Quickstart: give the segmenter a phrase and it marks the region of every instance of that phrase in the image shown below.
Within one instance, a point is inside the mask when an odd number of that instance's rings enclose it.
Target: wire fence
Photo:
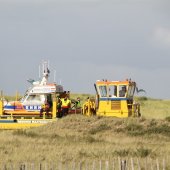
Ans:
[[[0,165],[0,169],[3,170],[170,170],[170,164],[168,160],[164,158],[162,159],[155,159],[147,158],[143,159],[135,158],[118,158],[120,157],[109,160],[92,160],[88,161],[84,160],[78,161],[69,161],[65,162],[61,161],[51,162],[41,162],[37,163],[33,162],[29,162],[1,163]]]

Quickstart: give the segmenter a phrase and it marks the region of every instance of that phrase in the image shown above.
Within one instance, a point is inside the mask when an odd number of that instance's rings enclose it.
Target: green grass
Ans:
[[[170,155],[170,101],[166,100],[157,100],[144,97],[135,99],[141,104],[141,109],[142,117],[138,118],[126,118],[98,117],[96,116],[88,117],[81,115],[70,115],[60,119],[55,122],[44,125],[44,126],[22,130],[0,130],[0,147],[1,151],[0,154],[0,161],[9,162],[19,162],[23,161],[40,162],[61,160],[65,162],[75,160],[106,160],[116,157],[135,157],[144,158],[149,157],[155,159],[161,159],[169,155]],[[93,95],[83,94],[85,95],[77,94],[72,94],[70,98],[75,98],[80,97],[83,103],[87,97],[94,97]]]
[[[146,118],[162,119],[166,119],[165,118],[170,116],[170,100],[154,100],[151,99],[141,102],[141,111],[142,115]]]
[[[144,168],[144,161],[147,159],[159,160],[166,159],[166,166],[170,166],[168,159],[168,155],[170,154],[170,134],[169,129],[170,123],[165,120],[160,121],[160,120],[132,118],[123,119],[107,117],[88,117],[81,115],[68,115],[66,117],[40,127],[22,130],[0,130],[0,143],[1,141],[0,150],[1,148],[0,157],[0,162],[16,163],[19,162],[47,163],[50,162],[54,163],[61,161],[63,164],[68,162],[90,162],[94,161],[99,162],[99,160],[118,160],[119,156],[122,160],[127,159],[134,158],[135,161],[138,157],[141,163],[141,167]]]
[[[86,159],[84,160],[99,159],[106,160],[115,157],[137,157],[142,158],[146,157],[157,158],[161,158],[170,154],[170,123],[163,120],[148,120],[146,119],[141,121],[139,118],[127,118],[127,119],[100,117],[88,117],[81,115],[70,115],[57,121],[40,127],[22,130],[1,130],[0,133],[1,150],[0,155],[0,161],[31,161],[54,161],[58,159],[64,161],[77,160]]]

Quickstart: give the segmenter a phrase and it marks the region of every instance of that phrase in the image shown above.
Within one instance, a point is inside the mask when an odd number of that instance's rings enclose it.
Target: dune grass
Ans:
[[[165,119],[166,117],[170,117],[170,100],[153,99],[147,98],[139,98],[136,100],[138,100],[141,106],[141,111],[142,115],[146,118],[153,119],[151,118],[156,119]]]
[[[0,162],[19,162],[23,161],[34,162],[47,162],[60,160],[64,162],[76,160],[108,160],[117,157],[137,157],[142,159],[148,157],[155,159],[161,159],[170,155],[170,101],[164,100],[159,100],[144,98],[136,98],[141,104],[141,109],[142,117],[138,118],[128,118],[124,119],[107,117],[99,117],[95,116],[91,117],[87,117],[82,115],[70,115],[60,119],[56,120],[56,122],[50,123],[40,127],[18,130],[0,130]],[[79,96],[83,102],[88,97],[95,97],[92,95],[83,95],[78,94],[70,96],[75,99]]]
[[[36,162],[61,160],[65,162],[75,160],[93,160],[91,159],[102,160],[111,159],[114,157],[136,157],[143,158],[147,157],[156,158],[161,158],[170,154],[170,123],[165,120],[150,120],[134,118],[122,119],[117,118],[95,117],[86,117],[82,115],[70,115],[41,127],[22,130],[16,130],[8,131],[0,130],[0,140],[1,144],[0,161],[14,162],[17,161],[32,161]]]

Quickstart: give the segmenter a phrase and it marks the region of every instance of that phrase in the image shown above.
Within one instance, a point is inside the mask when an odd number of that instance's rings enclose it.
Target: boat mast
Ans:
[[[48,67],[49,66],[49,62],[45,61],[43,61],[42,66],[42,71],[43,71],[42,75],[43,75],[40,85],[46,85],[48,81],[48,76],[49,78],[50,71]]]

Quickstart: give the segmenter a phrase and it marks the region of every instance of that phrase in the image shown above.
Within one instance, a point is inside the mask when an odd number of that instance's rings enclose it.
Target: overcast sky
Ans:
[[[129,78],[137,82],[139,88],[145,89],[148,97],[164,99],[170,99],[170,21],[170,0],[0,0],[0,89],[7,95],[15,94],[17,89],[22,95],[29,86],[27,78],[39,79],[38,67],[42,60],[50,60],[51,80],[54,81],[54,70],[56,70],[56,75],[55,80],[59,83],[61,82],[65,89],[75,93],[95,93],[93,85],[95,81],[103,78],[113,80],[122,80]]]

